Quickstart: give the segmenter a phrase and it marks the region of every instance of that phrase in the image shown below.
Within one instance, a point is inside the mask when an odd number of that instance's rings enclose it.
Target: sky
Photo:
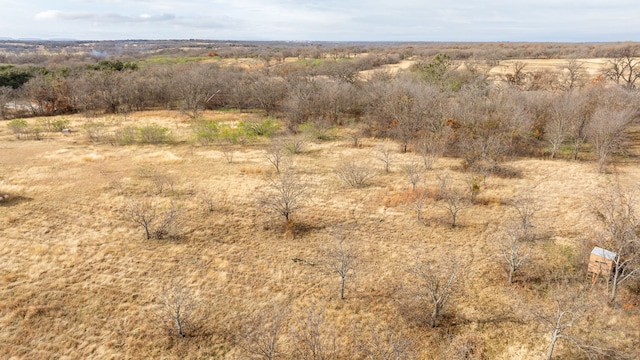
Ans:
[[[27,38],[94,40],[152,39],[268,40],[303,41],[512,41],[579,42],[640,41],[640,4],[635,0],[486,0],[323,0],[45,0],[0,0],[0,38],[23,39]]]

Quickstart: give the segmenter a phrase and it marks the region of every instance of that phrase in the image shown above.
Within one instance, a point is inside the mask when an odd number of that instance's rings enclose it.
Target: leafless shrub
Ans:
[[[426,322],[431,328],[436,327],[443,314],[443,312],[451,299],[454,299],[458,292],[462,277],[464,276],[465,268],[459,261],[453,258],[442,258],[439,262],[417,259],[409,271],[414,280],[409,290],[411,300],[415,302],[412,314],[418,322]]]
[[[156,190],[156,194],[161,195],[166,188],[172,193],[174,192],[175,177],[172,174],[155,172],[151,175],[151,179],[154,185]]]
[[[235,147],[233,143],[225,139],[223,139],[218,141],[218,144],[224,158],[228,164],[232,164],[234,159],[235,151]]]
[[[640,219],[637,214],[635,197],[633,192],[622,189],[619,185],[610,187],[607,191],[600,194],[595,200],[594,211],[601,225],[598,235],[598,242],[602,247],[615,253],[614,264],[608,289],[610,303],[614,302],[620,285],[634,278],[640,277],[640,239],[638,235],[638,228],[640,228]]]
[[[416,210],[416,217],[418,222],[425,224],[424,218],[423,220],[422,215],[423,210],[429,201],[429,192],[425,189],[415,189],[415,196],[412,202],[413,205]]]
[[[380,161],[384,164],[384,169],[386,173],[390,173],[390,167],[393,157],[393,152],[390,146],[386,144],[385,145],[381,145],[377,147],[376,152],[376,159]]]
[[[300,154],[304,152],[308,142],[306,137],[302,134],[297,134],[299,135],[294,135],[284,139],[283,144],[285,149],[291,154]]]
[[[522,193],[513,198],[510,202],[511,207],[514,209],[516,217],[516,222],[520,229],[521,237],[526,241],[534,240],[536,235],[535,228],[535,223],[536,215],[542,208],[539,199],[533,196],[531,189],[527,189]]]
[[[362,188],[368,186],[370,182],[375,176],[374,172],[367,166],[363,164],[359,164],[354,160],[342,160],[335,169],[336,175],[348,185],[354,188]]]
[[[451,220],[451,226],[453,227],[457,226],[457,221],[459,212],[471,206],[471,204],[466,195],[465,189],[456,185],[454,181],[449,174],[442,176],[438,176],[439,183],[438,194],[438,200],[435,205],[444,209],[450,214]]]
[[[337,229],[334,234],[335,242],[334,246],[328,253],[328,260],[331,271],[339,275],[341,280],[340,291],[340,299],[344,301],[345,286],[346,280],[352,276],[356,265],[357,255],[355,249],[350,245],[346,235],[342,229]]]
[[[585,130],[586,137],[593,147],[596,155],[600,171],[605,173],[608,164],[613,154],[624,149],[627,141],[627,135],[626,131],[637,115],[636,111],[630,109],[620,110],[604,108],[597,109],[588,123]]]
[[[281,307],[276,306],[260,310],[257,314],[250,319],[243,319],[244,325],[241,333],[238,339],[238,345],[249,355],[253,358],[272,360],[282,357],[284,352],[283,343],[284,331],[286,328],[288,317],[287,310]]]
[[[160,205],[149,200],[144,201],[131,201],[123,210],[124,216],[129,220],[140,226],[144,230],[146,239],[164,239],[168,237],[174,237],[178,236],[179,228],[180,224],[181,210],[173,201],[168,208],[161,210]]]
[[[453,132],[451,128],[447,126],[441,128],[438,132],[430,133],[429,135],[425,136],[420,139],[415,141],[415,148],[417,152],[422,158],[425,170],[431,170],[438,159],[442,156],[446,149],[452,132]]]
[[[585,289],[568,289],[569,284],[557,284],[552,287],[550,304],[539,301],[532,304],[527,300],[528,304],[521,309],[529,313],[524,315],[538,322],[548,342],[546,353],[544,359],[551,360],[555,349],[559,342],[564,342],[576,346],[588,359],[597,358],[604,354],[611,353],[612,349],[598,346],[584,340],[588,337],[581,331],[588,327],[586,322],[589,308],[594,306],[589,299]]]
[[[197,197],[199,202],[208,213],[211,213],[215,211],[215,209],[217,202],[211,193],[205,190],[203,190],[199,192]]]
[[[417,186],[421,179],[422,179],[424,168],[418,161],[412,161],[407,164],[403,165],[402,169],[410,183],[411,183],[414,191],[417,189]]]
[[[323,308],[317,308],[313,304],[306,314],[298,319],[293,325],[292,332],[292,337],[295,342],[293,356],[295,359],[308,360],[329,360],[338,358],[338,350],[336,337],[326,324],[326,320]]]
[[[260,205],[275,213],[284,217],[285,221],[289,221],[292,214],[302,208],[309,188],[302,178],[290,168],[276,176],[269,179],[264,189],[259,195],[257,200]]]
[[[277,174],[280,174],[281,168],[284,163],[286,159],[287,152],[286,145],[281,139],[273,139],[265,151],[265,156],[269,162],[275,167]]]
[[[508,275],[508,281],[511,285],[513,281],[513,277],[517,271],[528,263],[535,243],[528,241],[526,233],[516,224],[516,226],[508,226],[501,232],[496,235],[496,243],[501,256],[501,260],[500,262]]]
[[[152,320],[162,329],[170,333],[182,338],[196,334],[200,329],[206,318],[204,310],[204,306],[201,301],[197,299],[192,289],[186,286],[182,281],[174,280],[171,284],[162,289],[160,293],[156,295],[153,305],[152,316]]]

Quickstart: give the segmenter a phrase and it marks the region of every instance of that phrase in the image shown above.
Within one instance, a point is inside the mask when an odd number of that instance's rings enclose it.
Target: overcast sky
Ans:
[[[156,39],[273,40],[366,41],[553,41],[586,42],[640,40],[640,3],[636,0],[437,0],[178,0],[0,0],[0,38],[31,38],[52,39],[69,38],[82,40]]]

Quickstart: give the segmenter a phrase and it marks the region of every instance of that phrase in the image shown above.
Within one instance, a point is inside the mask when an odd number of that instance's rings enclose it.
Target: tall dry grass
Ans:
[[[523,175],[510,179],[490,177],[480,187],[477,204],[460,212],[460,227],[450,228],[443,209],[429,205],[423,212],[427,225],[416,221],[412,205],[412,186],[400,170],[383,173],[382,168],[367,188],[348,188],[332,170],[345,157],[373,164],[376,139],[366,139],[364,148],[352,149],[346,140],[310,144],[304,153],[292,156],[297,171],[310,179],[308,200],[289,225],[293,236],[284,236],[282,223],[259,210],[255,197],[273,171],[264,154],[264,144],[240,146],[230,165],[219,148],[192,145],[188,124],[175,112],[134,114],[109,124],[114,127],[147,121],[171,128],[178,138],[174,144],[117,146],[89,143],[80,132],[47,135],[43,141],[17,141],[0,125],[0,193],[8,192],[11,200],[0,204],[0,353],[3,358],[51,359],[56,358],[248,358],[238,345],[243,327],[262,310],[281,306],[288,315],[281,342],[291,357],[297,346],[295,332],[299,319],[312,308],[322,309],[325,333],[335,335],[339,358],[353,358],[358,344],[369,330],[397,326],[410,342],[416,358],[434,359],[472,342],[487,359],[534,358],[545,351],[546,338],[535,322],[524,319],[513,308],[545,297],[545,281],[567,273],[581,280],[581,259],[595,224],[589,205],[594,194],[615,177],[600,174],[592,163],[525,159],[505,164]],[[444,325],[433,330],[402,314],[411,277],[408,271],[417,255],[436,260],[451,255],[470,265],[460,297],[452,301]],[[510,287],[497,262],[492,235],[515,215],[505,202],[526,191],[543,204],[534,225],[544,236],[534,253],[534,261]],[[162,291],[175,280],[190,289],[208,315],[198,332],[183,339],[168,335],[150,316]],[[123,215],[122,209],[133,200],[149,198],[179,204],[183,213],[178,240],[145,241],[143,231]],[[591,335],[622,349],[638,349],[638,307],[610,308],[602,305],[593,310]],[[327,265],[326,250],[333,240],[332,230],[342,227],[359,254],[354,278],[347,283],[347,300],[339,300],[339,278]],[[426,172],[421,187],[436,189],[438,175],[448,172],[462,179],[458,159],[439,159],[433,171]],[[618,169],[617,179],[623,183],[635,183],[640,166],[627,162]],[[151,174],[170,174],[174,181],[172,191],[157,193]],[[397,154],[395,170],[419,158],[417,154]],[[576,350],[562,344],[556,352],[570,359],[580,356]],[[212,197],[212,212],[197,197],[204,190]],[[73,128],[88,120],[79,116],[71,118]],[[603,284],[597,284],[591,295],[597,297],[603,293]],[[625,291],[624,300],[637,296]],[[225,114],[205,114],[223,118]]]

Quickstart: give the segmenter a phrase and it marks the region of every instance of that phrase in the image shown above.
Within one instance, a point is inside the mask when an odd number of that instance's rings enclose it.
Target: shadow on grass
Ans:
[[[28,197],[18,196],[10,196],[1,200],[0,201],[0,207],[6,207],[13,206],[26,202],[32,201],[33,199]]]

